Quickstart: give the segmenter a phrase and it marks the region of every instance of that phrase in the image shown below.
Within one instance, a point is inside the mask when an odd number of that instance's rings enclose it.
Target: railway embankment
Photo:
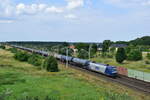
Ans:
[[[94,78],[94,76],[75,70],[71,68],[65,68],[65,66],[61,64],[59,64],[60,70],[60,72],[55,73],[47,72],[44,70],[40,70],[35,66],[28,64],[28,63],[16,61],[13,57],[13,54],[8,51],[2,50],[0,50],[0,79],[1,77],[0,86],[0,94],[5,91],[11,93],[11,95],[6,97],[7,99],[8,100],[15,100],[15,98],[20,98],[26,96],[32,96],[32,97],[36,96],[40,96],[40,98],[44,98],[46,96],[53,97],[57,99],[65,100],[69,100],[75,98],[79,100],[95,99],[96,100],[100,98],[101,99],[107,100],[110,98],[115,98],[115,100],[119,99],[120,100],[124,100],[128,99],[129,100],[133,100],[137,98],[140,100],[144,100],[142,99],[148,100],[150,96],[143,94],[139,93],[126,88],[123,86],[118,85],[104,80],[100,80],[99,78]]]

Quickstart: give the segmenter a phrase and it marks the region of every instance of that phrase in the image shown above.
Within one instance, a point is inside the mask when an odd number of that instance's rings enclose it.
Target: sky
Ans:
[[[123,41],[132,40],[136,38],[148,35],[150,36],[150,0],[0,0],[0,41],[58,41],[81,42],[101,42],[104,40],[109,39],[113,41]]]

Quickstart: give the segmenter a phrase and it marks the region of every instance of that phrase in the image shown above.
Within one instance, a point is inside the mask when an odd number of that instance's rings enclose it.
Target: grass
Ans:
[[[24,98],[27,96],[32,97],[36,97],[38,96],[40,100],[42,100],[47,96],[54,99],[51,100],[135,100],[133,99],[139,100],[150,99],[148,98],[150,97],[140,93],[134,92],[133,91],[117,84],[107,82],[98,78],[80,72],[69,68],[65,68],[63,65],[59,65],[59,67],[61,71],[56,73],[46,72],[45,70],[41,70],[38,68],[32,65],[28,64],[24,62],[20,62],[13,59],[13,54],[7,51],[1,50],[0,51],[0,99],[2,94],[6,94],[6,100],[18,100],[18,98]]]
[[[90,60],[95,61],[101,63],[108,64],[119,67],[124,67],[137,70],[145,72],[149,72],[150,74],[150,64],[145,64],[145,61],[149,59],[146,58],[146,53],[143,53],[143,60],[137,61],[129,61],[125,60],[122,64],[117,63],[115,59],[116,58],[106,58],[108,57],[104,58],[100,57],[93,58]]]

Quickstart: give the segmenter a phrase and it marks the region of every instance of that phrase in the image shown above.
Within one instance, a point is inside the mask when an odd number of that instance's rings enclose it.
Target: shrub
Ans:
[[[2,49],[3,49],[7,48],[3,45],[0,45],[1,50]]]
[[[127,59],[131,61],[135,61],[142,60],[142,52],[138,50],[133,50],[128,54],[128,58]]]
[[[28,61],[28,59],[30,55],[28,53],[20,51],[19,50],[16,54],[15,52],[14,58],[20,61]]]
[[[146,64],[150,64],[150,61],[146,60],[145,63]]]
[[[113,54],[108,53],[107,56],[109,58],[113,58]]]
[[[31,64],[32,64],[36,66],[40,66],[42,64],[42,60],[38,55],[34,54],[32,54],[28,59],[28,63]]]
[[[101,55],[101,57],[105,58],[107,54],[106,52],[102,52]]]
[[[149,54],[148,52],[146,57],[149,59],[150,59],[150,52]]]
[[[126,53],[124,49],[125,48],[118,48],[116,55],[116,60],[118,63],[122,63],[126,58]]]
[[[12,52],[13,53],[17,53],[17,49],[15,48],[9,48],[8,50]]]
[[[51,56],[46,59],[45,60],[43,64],[43,69],[44,67],[47,71],[52,72],[58,72],[59,71],[57,61],[54,57]]]

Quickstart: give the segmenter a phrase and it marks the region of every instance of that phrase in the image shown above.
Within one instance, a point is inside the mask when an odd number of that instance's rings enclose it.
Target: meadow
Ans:
[[[37,100],[45,100],[44,98],[48,96],[48,97],[52,98],[48,100],[149,100],[150,98],[149,96],[141,93],[136,92],[125,87],[117,84],[108,82],[102,79],[94,77],[73,69],[69,68],[65,68],[65,66],[60,64],[59,65],[60,72],[47,72],[44,70],[42,70],[38,67],[29,64],[25,62],[20,62],[16,60],[13,58],[13,54],[8,51],[4,50],[0,50],[0,100],[12,100],[25,100],[26,97],[36,97],[40,98]]]

